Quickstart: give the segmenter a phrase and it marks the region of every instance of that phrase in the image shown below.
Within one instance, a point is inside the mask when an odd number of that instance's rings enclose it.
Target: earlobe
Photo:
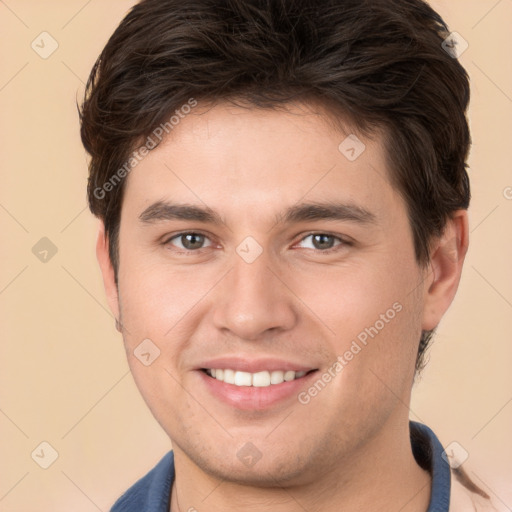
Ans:
[[[105,233],[104,223],[101,220],[99,225],[96,247],[96,254],[102,275],[105,290],[109,307],[116,320],[116,329],[119,324],[119,302],[117,285],[115,281],[115,274],[109,254],[109,241]]]
[[[457,210],[448,221],[442,236],[436,240],[431,253],[429,271],[431,275],[427,276],[428,287],[425,292],[422,330],[431,330],[436,327],[453,300],[459,284],[465,256],[468,248],[469,238],[467,210]]]

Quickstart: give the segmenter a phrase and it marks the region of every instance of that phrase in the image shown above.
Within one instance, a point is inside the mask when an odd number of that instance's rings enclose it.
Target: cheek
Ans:
[[[144,266],[133,263],[130,267],[127,263],[128,272],[119,272],[119,298],[121,317],[124,327],[123,336],[128,362],[135,380],[144,398],[156,416],[158,404],[168,396],[178,396],[180,390],[177,381],[181,380],[180,369],[180,356],[187,347],[194,330],[194,324],[191,320],[199,309],[201,299],[208,291],[207,282],[195,273],[189,271],[185,273],[150,265]],[[164,406],[173,410],[179,410],[176,403],[169,403]]]
[[[399,324],[404,317],[409,317],[418,300],[411,291],[415,288],[412,284],[418,280],[418,273],[411,264],[407,265],[405,261],[392,264],[376,257],[368,262],[354,262],[348,265],[332,266],[314,274],[303,271],[296,272],[292,282],[294,291],[336,338],[341,340],[341,345],[335,348],[344,349],[343,340],[356,338],[360,334],[363,339],[367,330],[376,331],[390,330],[388,326]],[[405,308],[405,314],[400,311]]]
[[[369,408],[376,403],[392,405],[396,400],[396,396],[404,397],[409,391],[414,372],[415,359],[421,330],[421,294],[414,284],[420,280],[419,272],[409,259],[392,262],[391,257],[387,263],[384,259],[378,265],[331,269],[318,280],[306,282],[299,292],[305,303],[311,306],[328,330],[324,329],[332,363],[339,361],[343,368],[334,380],[332,400],[342,400],[346,403],[357,403],[359,408],[365,402]]]
[[[171,339],[183,339],[187,328],[187,318],[200,306],[201,300],[211,288],[215,281],[197,271],[192,271],[186,267],[182,269],[150,264],[146,266],[133,265],[127,274],[120,274],[119,285],[120,304],[121,312],[131,342],[141,337],[153,337],[165,346],[171,345],[166,342]],[[174,342],[173,347],[178,348]]]
[[[184,416],[193,417],[190,405],[180,383],[183,377],[180,372],[180,355],[186,347],[192,333],[191,325],[187,322],[188,316],[205,292],[198,285],[197,278],[192,275],[183,276],[175,272],[150,265],[144,266],[133,262],[126,273],[120,272],[119,279],[119,295],[121,316],[124,328],[123,337],[128,363],[135,382],[144,400],[154,416],[164,430],[176,434],[181,431],[181,423],[178,419]]]

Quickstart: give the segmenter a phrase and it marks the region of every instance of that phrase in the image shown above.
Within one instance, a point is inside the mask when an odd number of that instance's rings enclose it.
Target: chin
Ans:
[[[206,457],[202,454],[188,454],[189,458],[200,468],[214,478],[225,481],[246,486],[267,488],[278,487],[284,484],[291,485],[302,485],[318,477],[318,472],[312,468],[312,462],[310,458],[297,453],[291,455],[286,453],[276,456],[271,447],[264,451],[268,454],[257,452],[254,446],[247,442],[232,459],[227,458],[225,453]]]

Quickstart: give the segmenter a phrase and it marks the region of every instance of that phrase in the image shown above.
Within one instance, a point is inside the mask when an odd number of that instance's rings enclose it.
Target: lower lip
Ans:
[[[274,384],[266,387],[238,386],[218,380],[209,376],[204,371],[198,370],[200,376],[211,394],[225,403],[233,407],[243,410],[261,410],[269,408],[292,397],[296,398],[299,392],[307,386],[309,381],[316,373],[316,371],[311,372],[301,378],[279,384]]]

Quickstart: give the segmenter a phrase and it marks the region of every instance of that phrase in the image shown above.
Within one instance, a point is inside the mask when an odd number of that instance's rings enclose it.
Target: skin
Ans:
[[[177,475],[172,489],[172,511],[340,511],[376,510],[427,511],[431,488],[430,476],[417,465],[411,451],[408,426],[410,396],[420,332],[437,326],[456,293],[468,241],[467,212],[455,212],[442,237],[433,241],[429,266],[417,265],[405,203],[390,183],[384,147],[378,135],[371,140],[359,136],[367,148],[353,163],[337,149],[347,135],[328,122],[326,115],[295,104],[285,111],[240,108],[223,102],[210,109],[195,108],[129,175],[123,200],[119,240],[119,283],[117,288],[102,226],[98,235],[97,253],[111,310],[120,321],[131,372],[147,404],[172,441]],[[295,396],[263,410],[238,410],[212,396],[196,368],[201,360],[236,354],[245,358],[272,357],[299,362],[324,374],[364,329],[372,326],[396,302],[402,309],[308,404],[301,404]],[[282,211],[301,202],[337,201],[366,209],[374,216],[372,222],[324,219],[289,223],[275,222]],[[158,200],[212,208],[224,221],[218,224],[172,219],[142,222],[141,213]],[[161,353],[150,366],[145,366],[133,355],[137,345],[149,337]],[[235,250],[248,235],[255,239],[263,251],[253,263],[246,263]],[[250,440],[262,456],[251,468],[241,462],[236,452]],[[187,249],[186,240],[174,235],[190,231],[207,236],[201,249]],[[312,233],[327,233],[330,250],[316,243]]]

